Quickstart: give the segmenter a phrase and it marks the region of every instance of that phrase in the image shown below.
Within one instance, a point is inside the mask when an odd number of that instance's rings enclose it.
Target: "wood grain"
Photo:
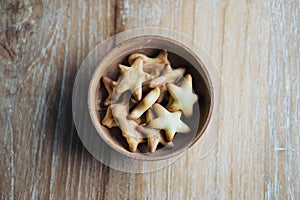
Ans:
[[[300,199],[300,136],[299,132],[300,74],[299,1],[287,0],[269,1],[205,0],[201,1],[167,0],[142,1],[138,0],[106,1],[79,0],[75,1],[42,0],[0,1],[0,97],[0,130],[0,199],[205,199]],[[100,42],[119,31],[148,26],[165,27],[185,33],[203,46],[217,66],[222,78],[227,97],[226,112],[228,117],[222,130],[223,134],[218,144],[206,158],[201,159],[196,156],[200,146],[196,145],[175,163],[167,168],[147,174],[133,174],[120,172],[104,166],[86,151],[77,135],[72,119],[71,101],[73,84],[78,68],[88,52]]]

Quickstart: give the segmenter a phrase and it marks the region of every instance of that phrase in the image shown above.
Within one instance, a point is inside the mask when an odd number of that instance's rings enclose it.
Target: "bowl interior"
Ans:
[[[90,115],[94,125],[99,135],[115,150],[127,156],[147,160],[156,160],[169,158],[181,153],[187,148],[193,145],[202,135],[210,119],[212,108],[213,96],[210,78],[209,77],[200,59],[190,51],[188,47],[166,38],[156,37],[146,37],[134,38],[124,42],[112,49],[104,58],[95,71],[90,83],[89,94],[88,98]],[[182,116],[182,120],[192,128],[192,134],[176,134],[173,141],[175,147],[171,148],[161,148],[164,146],[159,146],[155,153],[147,153],[147,143],[138,145],[139,153],[132,153],[128,151],[128,145],[119,128],[113,128],[109,129],[100,123],[105,115],[107,107],[103,105],[103,101],[108,95],[106,90],[101,81],[101,77],[107,76],[116,81],[119,75],[118,64],[122,64],[130,66],[127,60],[130,54],[138,52],[142,53],[150,57],[155,57],[162,49],[166,49],[168,52],[168,59],[170,60],[172,68],[184,67],[187,73],[191,74],[193,79],[193,90],[199,97],[198,104],[194,104],[194,114],[192,118],[187,119]]]

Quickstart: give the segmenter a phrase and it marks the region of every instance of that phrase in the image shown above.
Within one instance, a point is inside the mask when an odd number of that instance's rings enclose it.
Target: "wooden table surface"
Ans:
[[[300,111],[300,34],[299,0],[258,1],[218,0],[193,1],[189,0],[154,0],[150,1],[132,0],[99,1],[89,0],[66,1],[54,0],[1,0],[0,5],[0,95],[1,99],[0,116],[1,129],[0,136],[0,199],[247,199],[300,199]],[[78,137],[72,118],[72,89],[76,74],[84,58],[98,43],[119,32],[138,27],[164,27],[179,31],[191,37],[203,47],[216,65],[221,76],[227,96],[226,111],[229,117],[225,119],[222,137],[211,153],[205,159],[198,159],[196,155],[200,148],[197,144],[172,165],[159,171],[143,174],[134,174],[117,171],[103,165],[89,154]]]

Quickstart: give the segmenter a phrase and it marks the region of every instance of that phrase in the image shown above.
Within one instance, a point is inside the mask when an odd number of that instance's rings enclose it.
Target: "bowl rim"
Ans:
[[[203,135],[212,119],[212,115],[214,107],[215,96],[211,77],[208,72],[207,68],[209,63],[205,64],[199,56],[190,48],[182,41],[178,41],[172,38],[168,38],[162,35],[145,34],[143,35],[128,38],[117,45],[114,45],[104,56],[102,60],[98,64],[93,73],[89,83],[87,100],[88,106],[88,111],[93,125],[97,133],[109,147],[123,155],[134,159],[151,161],[156,160],[162,160],[171,158],[179,155],[183,153],[188,149],[194,145]],[[194,138],[183,147],[175,151],[170,154],[163,155],[158,157],[156,156],[148,156],[152,153],[133,153],[125,149],[117,148],[111,140],[107,139],[101,128],[103,126],[99,120],[96,114],[95,103],[95,90],[92,90],[99,85],[99,81],[101,81],[101,77],[98,76],[98,73],[106,70],[106,68],[103,68],[103,62],[107,60],[107,55],[109,55],[121,46],[131,42],[136,39],[142,38],[146,38],[148,37],[155,38],[164,40],[184,49],[197,61],[202,69],[206,79],[205,83],[207,88],[208,88],[210,100],[210,104],[207,115],[202,126],[201,127],[200,131],[196,131]],[[132,49],[135,50],[144,49],[142,48]],[[194,68],[198,71],[196,67]]]

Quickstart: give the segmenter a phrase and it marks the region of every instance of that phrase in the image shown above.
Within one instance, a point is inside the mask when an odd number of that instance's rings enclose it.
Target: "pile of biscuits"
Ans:
[[[147,142],[148,152],[155,152],[159,143],[167,147],[173,147],[173,139],[176,133],[188,133],[191,131],[190,127],[181,120],[181,114],[188,118],[192,117],[193,113],[193,105],[198,102],[198,96],[193,92],[192,81],[192,77],[189,73],[184,76],[185,68],[172,68],[169,60],[167,50],[162,50],[156,58],[150,58],[143,54],[139,53],[130,54],[128,60],[130,67],[120,64],[118,66],[120,74],[116,81],[106,76],[102,77],[102,81],[107,91],[108,95],[103,103],[107,108],[105,116],[102,120],[102,124],[109,128],[115,127],[119,127],[129,146],[130,152],[136,152],[140,143]]]

